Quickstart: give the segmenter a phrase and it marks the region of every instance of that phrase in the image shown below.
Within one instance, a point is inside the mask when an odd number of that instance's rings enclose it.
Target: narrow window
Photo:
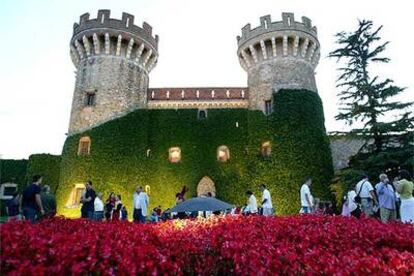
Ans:
[[[78,155],[89,155],[90,153],[91,139],[87,136],[85,136],[80,138],[78,148]]]
[[[263,157],[269,157],[271,154],[271,145],[270,141],[265,141],[267,142],[262,143],[261,148],[261,153]]]
[[[265,113],[266,115],[270,115],[272,112],[272,105],[271,100],[266,100],[265,103]]]
[[[79,207],[82,195],[84,194],[85,190],[85,185],[83,184],[76,184],[72,190],[70,194],[67,202],[66,205],[67,208],[74,208]]]
[[[102,14],[101,21],[102,25],[104,22],[105,18],[105,14]]]
[[[126,20],[126,28],[130,27],[129,26],[130,19],[128,17]]]
[[[86,99],[85,106],[90,106],[90,107],[95,105],[96,93],[94,92],[88,92],[86,95]]]
[[[227,146],[221,145],[223,146],[219,146],[217,150],[217,160],[220,162],[227,162],[230,158],[230,154],[229,150]]]
[[[181,151],[179,147],[173,147],[169,149],[169,161],[172,163],[178,163],[181,159]]]
[[[288,26],[292,25],[291,24],[291,19],[290,15],[287,19]]]
[[[207,110],[198,110],[198,119],[206,119],[207,117]]]
[[[267,21],[265,19],[264,24],[266,30],[268,27]]]

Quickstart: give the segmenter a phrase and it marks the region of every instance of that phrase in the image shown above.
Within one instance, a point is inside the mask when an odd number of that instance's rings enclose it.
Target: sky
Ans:
[[[206,1],[184,0],[0,0],[0,159],[21,159],[35,153],[61,154],[68,128],[75,78],[73,65],[69,55],[69,43],[73,30],[73,23],[78,21],[81,14],[89,12],[94,19],[98,9],[111,9],[111,17],[120,18],[123,11],[135,15],[135,24],[140,25],[146,20],[153,28],[153,33],[160,35],[158,64],[150,74],[150,87],[247,86],[247,76],[239,64],[236,53],[237,49],[236,36],[241,34],[241,28],[249,22],[253,28],[260,24],[260,16],[270,14],[273,21],[281,21],[281,12],[294,12],[296,21],[306,15],[318,29],[318,36],[321,46],[321,59],[316,71],[316,79],[319,93],[324,105],[327,131],[346,131],[350,129],[345,123],[334,119],[338,111],[337,89],[335,82],[338,73],[336,60],[326,58],[329,52],[335,49],[335,32],[356,30],[358,19],[372,19],[375,25],[384,25],[381,35],[386,40],[391,41],[385,54],[392,59],[389,64],[373,68],[373,73],[393,79],[397,85],[408,88],[398,99],[405,101],[413,100],[414,77],[412,68],[414,63],[412,9],[409,1],[349,0],[345,1],[307,0],[272,1],[262,0],[210,0]]]

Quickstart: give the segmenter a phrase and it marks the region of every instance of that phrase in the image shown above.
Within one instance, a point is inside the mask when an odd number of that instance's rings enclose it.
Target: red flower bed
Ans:
[[[0,226],[1,242],[1,272],[5,275],[62,275],[94,273],[99,275],[166,274],[180,275],[185,274],[227,274],[250,275],[299,274],[315,275],[320,274],[329,274],[352,275],[358,274],[407,275],[414,274],[414,229],[413,225],[393,224],[383,224],[377,221],[368,219],[358,220],[351,218],[315,216],[301,216],[266,218],[262,217],[238,217],[219,218],[207,221],[173,221],[156,224],[137,225],[129,222],[102,223],[83,220],[69,220],[57,218],[34,225],[24,222],[12,222]]]

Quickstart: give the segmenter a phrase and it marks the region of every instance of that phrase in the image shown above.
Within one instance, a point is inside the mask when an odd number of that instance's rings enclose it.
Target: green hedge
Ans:
[[[3,183],[7,183],[9,182],[19,184],[19,189],[20,189],[26,184],[25,179],[27,168],[28,160],[24,159],[19,160],[7,159],[1,159],[0,162],[0,184]]]
[[[137,110],[125,116],[80,134],[68,137],[63,148],[60,184],[57,195],[58,199],[58,211],[65,215],[76,215],[78,211],[65,208],[68,197],[75,184],[91,179],[94,183],[95,190],[104,192],[105,196],[112,191],[120,193],[130,210],[132,205],[132,194],[136,185],[151,185],[150,206],[160,205],[164,208],[172,206],[175,201],[175,195],[185,184],[190,190],[187,197],[196,195],[196,186],[203,176],[209,176],[215,183],[218,197],[238,205],[244,204],[246,200],[245,191],[251,188],[260,197],[258,186],[261,182],[266,182],[270,188],[279,213],[296,213],[299,208],[299,188],[305,175],[315,177],[315,194],[325,198],[329,196],[328,185],[332,170],[329,142],[325,133],[322,104],[317,93],[306,91],[279,91],[275,97],[275,112],[270,116],[264,116],[262,112],[242,109],[208,110],[208,117],[201,120],[197,119],[197,110]],[[91,138],[91,154],[87,156],[77,156],[78,140],[85,135]],[[182,161],[176,164],[168,163],[168,149],[175,146],[181,147]],[[230,160],[225,163],[217,162],[216,152],[219,145],[226,145],[230,151]],[[261,157],[260,144],[268,139],[272,142],[272,155],[268,158]],[[146,156],[150,148],[150,157]]]
[[[27,168],[26,179],[26,183],[30,183],[33,176],[37,174],[42,175],[43,179],[42,183],[51,187],[51,192],[55,193],[57,189],[59,183],[60,169],[61,156],[46,154],[34,154],[29,157]]]

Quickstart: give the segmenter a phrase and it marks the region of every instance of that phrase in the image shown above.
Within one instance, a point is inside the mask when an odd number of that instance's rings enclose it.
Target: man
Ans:
[[[246,193],[247,197],[248,195],[248,200],[246,209],[247,213],[254,214],[256,214],[258,212],[257,203],[256,197],[254,195],[249,189]]]
[[[55,198],[50,192],[50,186],[48,185],[46,185],[42,187],[42,191],[40,195],[41,197],[42,204],[45,212],[45,217],[51,217],[55,216],[56,212],[56,202]]]
[[[102,200],[102,192],[98,192],[97,195],[94,200],[94,220],[98,221],[102,221],[102,220],[104,216],[104,204]]]
[[[145,222],[146,220],[147,210],[149,203],[149,199],[148,195],[144,192],[142,187],[141,186],[137,186],[136,190],[133,196],[133,208],[134,206],[133,216],[134,222],[146,223]]]
[[[266,216],[271,216],[273,212],[273,209],[271,197],[270,193],[265,184],[261,184],[260,187],[260,188],[262,192],[262,201],[263,215]]]
[[[355,190],[357,194],[361,199],[361,204],[360,202],[361,210],[367,217],[371,217],[375,214],[373,209],[374,205],[378,205],[378,204],[374,189],[372,185],[368,180],[368,176],[367,175],[363,175],[362,179],[358,182],[355,188]]]
[[[34,175],[32,179],[32,183],[25,189],[23,193],[22,200],[23,214],[26,220],[28,220],[33,223],[34,223],[37,217],[37,211],[39,211],[41,215],[45,214],[42,203],[40,195],[41,190],[40,186],[42,182],[42,177],[39,175]]]
[[[302,211],[302,213],[307,214],[311,213],[311,211],[313,207],[313,198],[310,191],[310,188],[312,184],[312,179],[310,178],[309,177],[301,187],[300,192],[300,196]]]
[[[86,189],[86,191],[81,200],[82,204],[83,202],[82,211],[86,216],[87,218],[92,220],[94,217],[94,201],[96,197],[96,194],[92,187],[93,185],[91,180],[87,181],[85,185]]]
[[[378,195],[380,212],[380,217],[382,222],[387,222],[390,220],[396,220],[396,197],[395,192],[393,186],[389,182],[388,178],[386,174],[380,174],[379,178],[380,182],[376,184],[375,189]]]

